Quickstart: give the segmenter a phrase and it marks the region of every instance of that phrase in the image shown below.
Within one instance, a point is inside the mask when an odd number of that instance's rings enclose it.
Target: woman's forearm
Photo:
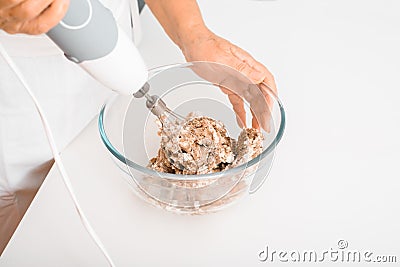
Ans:
[[[185,43],[192,42],[194,38],[198,38],[201,33],[206,33],[208,30],[204,22],[199,8],[195,0],[146,0],[147,4],[160,23],[171,40],[183,50],[185,45]]]

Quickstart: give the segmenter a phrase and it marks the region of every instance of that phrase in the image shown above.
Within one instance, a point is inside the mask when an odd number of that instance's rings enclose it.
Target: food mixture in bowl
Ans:
[[[229,136],[225,126],[222,122],[209,117],[196,115],[196,113],[190,113],[183,121],[170,121],[165,118],[161,118],[159,122],[161,141],[161,145],[158,151],[158,155],[150,160],[148,167],[160,172],[191,175],[212,173],[222,171],[243,164],[259,155],[262,151],[263,139],[263,134],[258,130],[254,128],[246,128],[242,130],[237,140]]]

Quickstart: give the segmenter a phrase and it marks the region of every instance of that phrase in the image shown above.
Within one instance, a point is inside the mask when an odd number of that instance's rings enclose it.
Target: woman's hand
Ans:
[[[162,26],[167,34],[181,49],[187,61],[207,61],[220,63],[231,67],[247,76],[252,81],[248,81],[241,86],[234,85],[235,90],[229,90],[221,86],[222,91],[227,94],[237,116],[237,121],[241,127],[245,127],[246,117],[243,98],[249,102],[252,109],[253,117],[252,126],[256,128],[263,127],[267,132],[269,129],[270,111],[272,103],[267,90],[271,90],[276,94],[276,88],[274,78],[267,68],[257,61],[249,54],[240,48],[213,33],[206,27],[196,0],[146,0],[147,4]],[[200,76],[199,72],[204,73],[203,78],[210,80],[215,80],[212,73],[213,71],[201,69],[196,71]]]
[[[0,0],[0,28],[10,34],[21,33],[35,35],[45,33],[55,26],[64,16],[68,8],[69,0]]]
[[[276,95],[277,91],[275,81],[273,76],[266,67],[257,61],[248,53],[235,45],[211,32],[205,28],[193,29],[193,38],[186,38],[180,45],[181,49],[187,61],[207,61],[220,63],[229,66],[243,74],[255,84],[259,84],[258,89],[261,90],[268,104],[272,104],[269,96],[267,90],[272,90]],[[269,120],[270,116],[269,107],[265,106],[265,101],[260,101],[259,93],[249,89],[248,87],[238,88],[237,87],[233,90],[221,87],[222,91],[227,94],[237,116],[238,123],[241,127],[245,126],[246,116],[243,99],[244,98],[250,102],[253,114],[252,127],[259,128],[260,126],[269,132]],[[252,91],[253,95],[248,93]]]

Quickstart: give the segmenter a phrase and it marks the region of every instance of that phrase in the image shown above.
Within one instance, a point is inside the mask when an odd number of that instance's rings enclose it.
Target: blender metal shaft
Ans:
[[[172,116],[174,120],[179,121],[183,120],[184,119],[181,115],[177,114],[168,108],[165,103],[159,96],[155,95],[149,95],[150,85],[146,82],[142,88],[132,95],[136,98],[140,98],[145,97],[146,99],[146,106],[153,114],[159,118],[161,118],[163,114],[164,115],[168,116]]]

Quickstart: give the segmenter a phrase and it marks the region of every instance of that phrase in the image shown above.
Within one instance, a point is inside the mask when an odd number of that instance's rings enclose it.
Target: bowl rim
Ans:
[[[126,165],[137,170],[145,173],[149,175],[156,175],[161,178],[172,180],[182,180],[186,181],[205,180],[218,178],[219,176],[233,174],[246,169],[256,164],[271,153],[282,139],[286,124],[286,115],[281,101],[273,91],[267,84],[263,83],[269,91],[268,94],[274,97],[279,106],[281,121],[278,131],[274,139],[268,147],[261,152],[258,156],[247,162],[233,168],[219,172],[207,174],[191,175],[175,174],[160,172],[138,164],[123,156],[113,145],[109,139],[105,130],[104,123],[104,117],[107,105],[115,99],[119,95],[115,95],[104,104],[101,109],[98,118],[98,129],[103,143],[113,156]],[[154,72],[154,75],[170,68],[177,67],[185,67],[193,65],[193,63],[202,62],[205,61],[195,61],[186,63],[166,65],[149,70],[149,72]],[[212,63],[219,64],[221,63],[210,62],[206,63]]]

